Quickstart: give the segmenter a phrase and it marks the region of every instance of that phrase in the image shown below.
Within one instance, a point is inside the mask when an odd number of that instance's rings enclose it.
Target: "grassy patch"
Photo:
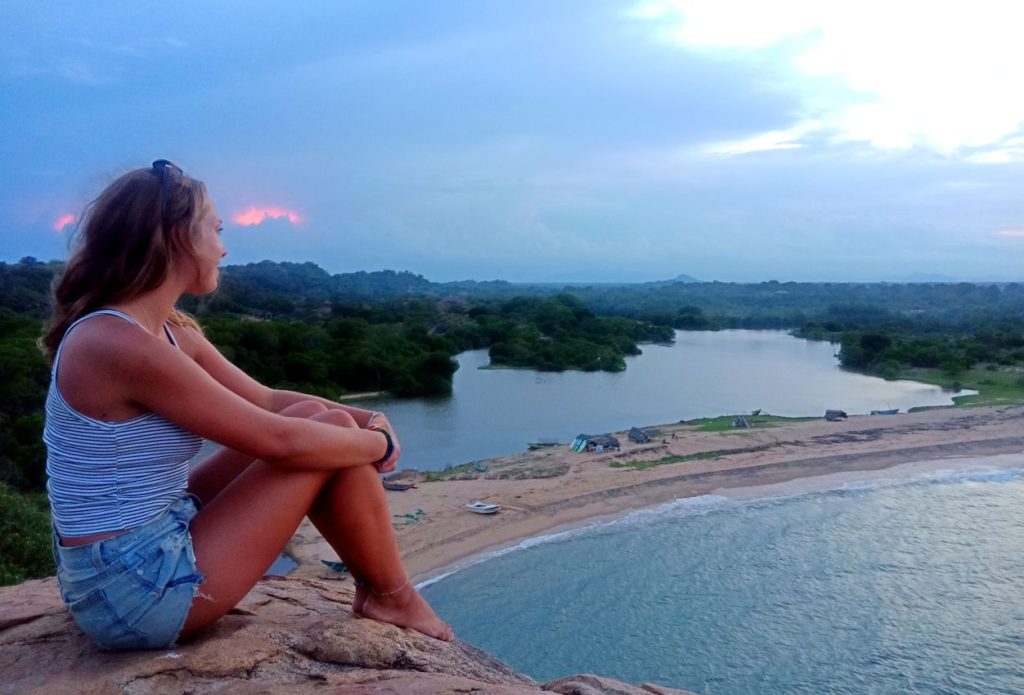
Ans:
[[[428,471],[424,473],[423,482],[434,482],[446,480],[469,473],[480,474],[475,468],[475,462],[468,463],[455,466],[448,466],[444,469],[437,471]]]
[[[709,418],[700,418],[680,423],[690,426],[697,426],[698,431],[705,432],[725,432],[736,433],[741,432],[745,429],[757,429],[777,427],[785,423],[809,420],[818,418],[795,418],[778,416],[766,414],[756,416],[744,415],[740,416],[726,415]],[[732,426],[735,417],[745,417],[750,428],[740,428]]]
[[[936,385],[951,390],[963,388],[979,391],[977,395],[953,396],[954,404],[959,407],[969,407],[1012,404],[1024,401],[1024,372],[1017,368],[998,367],[993,369],[981,367],[965,371],[954,377],[940,370],[915,369],[902,372],[899,377]],[[918,411],[923,409],[915,408],[911,411]]]
[[[714,450],[682,455],[672,455],[653,460],[612,461],[609,465],[614,468],[632,468],[636,470],[642,470],[666,464],[711,459],[734,454],[747,453],[762,450],[766,446],[756,446],[734,449]]]

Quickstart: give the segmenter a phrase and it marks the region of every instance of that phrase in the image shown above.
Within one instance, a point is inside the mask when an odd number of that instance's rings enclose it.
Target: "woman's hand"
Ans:
[[[368,421],[366,427],[368,429],[386,429],[390,435],[393,443],[393,449],[391,455],[387,458],[377,463],[376,466],[379,473],[387,473],[395,470],[397,462],[401,454],[401,447],[393,427],[386,417],[383,413],[377,412],[372,415]]]

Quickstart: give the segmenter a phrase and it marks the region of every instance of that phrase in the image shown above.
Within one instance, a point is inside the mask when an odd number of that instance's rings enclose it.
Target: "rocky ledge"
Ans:
[[[51,578],[0,589],[0,693],[112,693],[191,693],[195,695],[239,693],[313,693],[379,694],[489,693],[511,695],[551,692],[584,695],[615,694],[627,695],[686,694],[682,691],[649,684],[635,686],[593,675],[575,675],[540,684],[516,672],[488,654],[464,642],[442,643],[410,631],[350,615],[352,588],[346,584],[308,579],[267,579],[259,583],[237,607],[201,638],[170,650],[116,653],[98,650],[77,630],[60,602],[55,580]]]

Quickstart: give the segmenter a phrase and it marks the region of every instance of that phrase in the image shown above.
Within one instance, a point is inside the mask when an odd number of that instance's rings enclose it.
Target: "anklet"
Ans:
[[[371,587],[371,592],[374,596],[379,597],[387,597],[396,594],[400,592],[407,587],[410,583],[410,579],[407,579],[402,585],[395,589],[391,591],[382,593],[374,591]]]

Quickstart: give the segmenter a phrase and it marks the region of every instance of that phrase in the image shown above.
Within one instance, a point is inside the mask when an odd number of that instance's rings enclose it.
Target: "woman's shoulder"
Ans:
[[[201,332],[192,326],[175,323],[169,321],[167,324],[167,330],[171,333],[178,348],[184,353],[195,360],[210,343]]]
[[[147,355],[152,349],[142,328],[124,319],[109,315],[96,315],[74,327],[65,337],[57,364],[55,386],[69,405],[86,416],[105,421],[124,420],[142,413],[140,409],[128,402],[124,394],[131,384],[145,378]]]
[[[135,355],[153,349],[152,337],[142,327],[130,320],[111,314],[96,314],[73,326],[64,337],[60,354],[60,361],[62,365],[68,362],[85,362],[97,366],[104,364],[122,364],[132,359]]]

